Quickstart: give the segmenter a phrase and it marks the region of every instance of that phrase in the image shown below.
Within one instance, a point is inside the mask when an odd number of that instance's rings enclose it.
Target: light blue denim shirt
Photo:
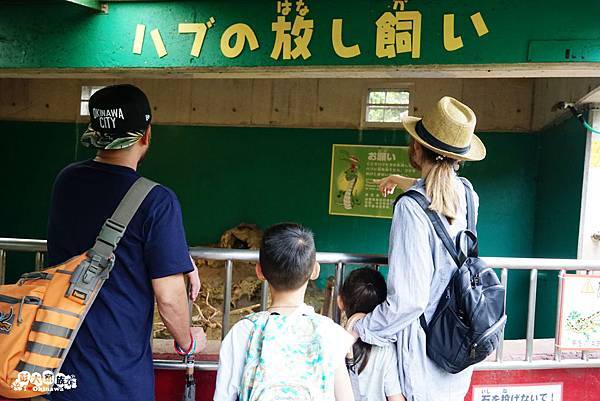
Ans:
[[[389,251],[388,295],[386,301],[356,324],[355,329],[363,341],[379,346],[396,341],[401,389],[408,401],[463,401],[468,389],[472,373],[472,367],[457,374],[450,374],[439,368],[426,354],[426,342],[425,333],[419,324],[419,317],[424,311],[427,321],[431,318],[437,306],[438,302],[452,275],[457,268],[421,207],[412,198],[402,197],[395,207],[390,234]],[[455,238],[459,231],[466,229],[466,201],[463,183],[457,178],[455,184],[461,200],[455,221],[450,225],[442,218],[451,236]],[[419,179],[412,188],[425,194],[424,181]],[[476,217],[479,201],[477,195],[473,192]]]

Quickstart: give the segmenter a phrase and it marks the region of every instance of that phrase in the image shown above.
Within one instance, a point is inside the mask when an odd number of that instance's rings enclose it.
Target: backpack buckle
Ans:
[[[108,219],[103,225],[97,239],[98,240],[110,246],[114,249],[122,237],[126,228],[126,227],[118,223],[111,219]]]
[[[98,285],[100,283],[107,279],[114,263],[113,258],[106,258],[100,255],[89,252],[87,258],[76,268],[70,281],[70,285],[66,292],[65,296],[76,302],[84,305],[89,301]]]

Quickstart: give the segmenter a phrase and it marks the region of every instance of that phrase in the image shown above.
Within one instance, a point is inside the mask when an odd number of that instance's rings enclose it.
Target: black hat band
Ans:
[[[418,136],[424,141],[430,145],[441,150],[457,154],[462,155],[466,154],[471,149],[471,145],[464,147],[457,147],[449,145],[439,140],[432,135],[424,126],[421,119],[416,124],[415,129]]]

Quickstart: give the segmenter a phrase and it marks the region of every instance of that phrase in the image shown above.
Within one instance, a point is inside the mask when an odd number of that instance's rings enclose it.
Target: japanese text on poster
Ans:
[[[600,350],[600,276],[568,274],[563,277],[563,285],[561,302],[560,325],[558,344],[562,350]]]
[[[473,401],[561,401],[563,389],[562,382],[555,384],[538,384],[516,385],[484,386],[474,386],[473,391]]]
[[[393,214],[392,204],[394,200],[401,192],[398,188],[392,197],[385,198],[379,193],[378,186],[374,181],[392,174],[398,174],[409,177],[419,177],[418,172],[411,167],[408,156],[408,148],[395,146],[342,145],[333,144],[330,190],[329,209],[329,214],[366,217],[391,218]]]

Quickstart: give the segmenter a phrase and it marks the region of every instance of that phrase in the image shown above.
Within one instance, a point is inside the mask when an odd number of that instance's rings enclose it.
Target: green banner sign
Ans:
[[[378,185],[373,181],[394,174],[417,178],[421,175],[409,164],[408,147],[386,146],[350,145],[333,144],[329,204],[329,214],[340,215],[383,218],[391,218],[393,214],[393,201],[401,192],[398,188],[393,196],[385,199],[379,192]]]
[[[577,2],[577,7],[568,7],[563,1],[481,0],[451,1],[409,0],[252,0],[207,0],[199,1],[143,2],[109,2],[107,14],[66,2],[7,3],[0,7],[0,68],[57,68],[76,67],[107,68],[312,66],[472,64],[495,64],[558,61],[600,61],[600,50],[597,46],[600,2],[591,0]]]

